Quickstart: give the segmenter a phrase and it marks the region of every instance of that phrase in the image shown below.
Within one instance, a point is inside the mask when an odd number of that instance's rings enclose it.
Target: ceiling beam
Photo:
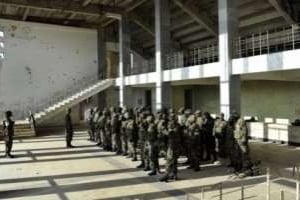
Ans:
[[[91,0],[85,0],[82,4],[83,8],[84,7],[88,5],[93,1]]]
[[[190,4],[186,3],[185,3],[181,0],[171,0],[179,7],[191,17],[202,27],[206,29],[209,33],[215,36],[219,35],[218,34],[218,31],[216,27],[215,27],[213,23],[208,17],[203,14],[205,13],[199,13],[196,8],[195,6],[190,6]]]
[[[136,8],[140,6],[146,2],[148,1],[146,0],[139,0],[137,1],[130,6],[125,9],[125,12],[129,13],[130,12],[134,10]],[[109,25],[115,21],[116,20],[112,18],[107,21],[103,23],[102,23],[104,27]]]
[[[240,22],[239,27],[242,28],[256,24],[261,23],[265,21],[272,20],[280,17],[280,14],[277,12],[273,10],[266,10],[263,12],[255,13],[255,16],[254,14],[251,16],[246,16],[240,19]]]
[[[279,0],[268,0],[269,2],[277,11],[286,21],[289,24],[294,24],[296,23],[289,14],[288,12],[287,14],[287,12],[278,1]]]
[[[65,3],[64,1],[58,0],[50,0],[52,1],[44,0],[1,0],[0,5],[10,5],[23,8],[37,9],[40,10],[56,12],[62,12],[72,14],[72,13],[77,14],[79,14],[89,16],[94,16],[98,17],[104,13],[121,13],[122,9],[121,8],[104,5],[101,4],[96,6],[94,5],[84,7],[83,8],[81,3],[80,2],[72,1],[72,3]]]
[[[154,28],[149,24],[142,19],[143,18],[133,13],[130,14],[130,19],[144,30],[152,36],[154,37],[155,35]]]

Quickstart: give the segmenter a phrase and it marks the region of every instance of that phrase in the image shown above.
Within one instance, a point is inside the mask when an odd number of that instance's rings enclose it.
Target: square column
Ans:
[[[166,66],[166,57],[167,53],[171,51],[171,45],[170,22],[170,17],[169,0],[155,0],[155,46],[156,68],[157,77],[156,88],[156,100],[155,109],[158,110],[171,107],[171,83],[163,83],[163,71]]]
[[[101,80],[105,79],[107,78],[107,74],[106,55],[106,48],[105,39],[104,28],[101,26],[99,26],[97,30],[97,36],[98,56],[98,79]],[[99,93],[97,97],[98,101],[98,107],[102,109],[102,108],[106,107],[106,91],[103,91]]]
[[[238,14],[238,0],[218,0],[219,29],[219,53],[220,75],[220,110],[224,115],[227,120],[233,110],[234,111],[240,112],[240,76],[232,76],[232,72],[233,46],[233,40],[238,34],[239,27]]]
[[[119,94],[119,103],[120,107],[122,107],[126,106],[125,98],[126,92],[123,90],[127,89],[125,87],[125,71],[130,65],[130,52],[131,40],[130,36],[129,23],[127,17],[123,14],[119,21],[119,75],[121,83],[120,85]]]

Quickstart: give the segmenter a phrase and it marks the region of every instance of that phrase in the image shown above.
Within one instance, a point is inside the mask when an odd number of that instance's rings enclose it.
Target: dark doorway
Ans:
[[[190,90],[184,90],[184,107],[188,109],[192,109],[193,107],[193,95],[192,90],[188,89]]]
[[[146,90],[145,93],[145,105],[146,107],[151,109],[152,105],[152,94],[151,90]]]

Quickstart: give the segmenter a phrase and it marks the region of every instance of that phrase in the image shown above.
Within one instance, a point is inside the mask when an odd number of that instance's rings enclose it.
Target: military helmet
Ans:
[[[187,120],[189,123],[195,123],[196,122],[196,118],[195,115],[190,115]]]
[[[172,121],[176,121],[177,119],[177,115],[175,113],[171,113],[169,116],[169,120]]]
[[[153,115],[149,115],[149,117],[148,115],[146,119],[148,123],[150,123],[154,121],[154,116]]]
[[[192,113],[190,109],[186,109],[184,112],[184,114],[189,115]]]
[[[179,114],[184,114],[185,109],[183,108],[185,107],[181,107],[178,111]]]
[[[202,114],[202,111],[200,110],[196,110],[195,112],[195,116],[196,115],[198,116]]]

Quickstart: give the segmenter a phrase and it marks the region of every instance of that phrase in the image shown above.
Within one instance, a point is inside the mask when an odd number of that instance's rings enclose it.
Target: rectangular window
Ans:
[[[2,31],[0,31],[0,37],[3,38],[4,36],[4,32]]]
[[[0,42],[0,48],[4,49],[2,48],[6,47],[4,46],[4,42]]]

